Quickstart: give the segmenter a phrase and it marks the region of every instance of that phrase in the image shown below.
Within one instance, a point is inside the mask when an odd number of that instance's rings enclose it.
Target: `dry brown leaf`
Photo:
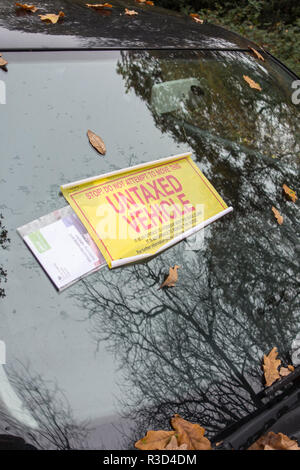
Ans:
[[[260,437],[255,443],[250,446],[248,450],[300,450],[300,448],[297,441],[289,439],[285,434],[279,433],[277,434],[271,431],[265,435]]]
[[[278,368],[281,364],[281,360],[277,359],[278,352],[276,347],[275,348],[274,346],[268,355],[264,355],[264,360],[263,367],[265,379],[266,384],[264,385],[268,386],[272,385],[277,379],[280,379]]]
[[[203,24],[204,20],[201,19],[199,14],[195,13],[190,13],[190,15],[189,15],[194,21],[198,23]]]
[[[177,271],[180,266],[176,265],[174,267],[170,267],[169,270],[169,275],[161,285],[160,288],[167,287],[174,287],[178,279],[178,273]]]
[[[39,16],[42,21],[51,22],[52,24],[56,24],[59,20],[65,16],[64,12],[61,11],[57,14],[51,14],[39,15]]]
[[[88,4],[87,2],[86,6],[90,8],[99,9],[106,8],[110,8],[114,7],[112,5],[108,3],[100,4]]]
[[[283,222],[283,217],[275,207],[273,205],[272,210],[273,211],[275,218],[276,218],[279,225],[281,225]]]
[[[91,144],[97,151],[103,155],[105,155],[106,151],[106,148],[104,143],[102,139],[96,134],[90,130],[88,130],[87,133],[87,135]]]
[[[296,194],[296,192],[291,189],[285,184],[284,183],[282,187],[286,195],[295,203],[298,198]]]
[[[279,373],[282,377],[285,376],[289,375],[290,373],[294,371],[294,366],[290,365],[289,365],[285,368],[286,367],[281,367],[279,371]]]
[[[258,59],[263,61],[265,60],[263,56],[255,49],[251,47],[250,48],[250,49]]]
[[[25,10],[33,12],[33,13],[37,11],[39,9],[34,5],[22,4],[18,2],[17,1],[16,6],[19,6],[17,7],[21,8]]]
[[[125,14],[129,16],[138,15],[138,14],[139,13],[134,10],[130,10],[126,8],[125,9]]]
[[[171,439],[175,435],[175,431],[162,431],[164,430],[153,431],[151,430],[147,432],[146,436],[135,443],[135,448],[142,450],[161,450],[165,449],[166,445],[168,445]]]
[[[172,436],[170,441],[168,445],[165,448],[165,450],[187,450],[187,444],[183,444],[179,446],[177,440],[176,435]]]
[[[179,446],[183,444],[187,444],[187,450],[211,450],[211,444],[209,440],[205,436],[204,438],[205,429],[198,424],[189,422],[180,417],[177,413],[171,420],[172,426],[176,432],[176,434]]]
[[[288,368],[284,367],[282,367],[279,369],[279,373],[281,377],[283,377],[289,375],[291,372],[291,370],[287,367]]]
[[[194,17],[193,20],[198,23],[201,24],[205,23],[204,22],[202,19]]]
[[[248,83],[250,87],[256,89],[260,91],[262,90],[260,85],[250,78],[249,76],[243,75],[244,80]]]
[[[0,67],[4,67],[9,63],[2,57],[2,53],[0,53]]]

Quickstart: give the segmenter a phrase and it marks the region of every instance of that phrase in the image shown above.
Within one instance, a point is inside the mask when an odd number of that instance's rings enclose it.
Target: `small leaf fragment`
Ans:
[[[39,9],[34,5],[22,4],[18,2],[16,2],[16,6],[25,10],[33,12],[33,13],[37,11]]]
[[[165,431],[161,430],[155,431],[151,430],[147,432],[146,436],[135,443],[135,448],[142,450],[161,450],[165,449],[166,445],[168,445],[170,438],[175,435],[175,431]]]
[[[266,435],[262,436],[247,449],[250,450],[300,450],[297,440],[291,440],[289,437],[282,433],[277,434],[271,431],[269,431]]]
[[[276,380],[280,379],[278,368],[281,364],[281,360],[277,359],[278,352],[276,347],[273,347],[269,354],[268,355],[264,355],[263,360],[264,360],[263,365],[264,374],[265,380],[265,384],[267,387],[272,385]]]
[[[261,86],[249,77],[250,76],[243,75],[244,80],[248,83],[250,87],[256,89],[260,91],[262,90]]]
[[[43,21],[47,22],[51,22],[52,24],[56,24],[59,20],[65,16],[64,12],[61,11],[57,14],[51,14],[39,15],[40,19]]]
[[[9,63],[2,57],[2,53],[0,53],[0,67],[6,68],[4,67]]]
[[[177,440],[180,447],[183,443],[187,445],[187,450],[211,450],[211,444],[209,440],[205,436],[204,438],[205,429],[198,424],[189,422],[185,420],[179,415],[175,414],[171,420],[171,424],[176,432]]]
[[[279,225],[281,225],[283,222],[283,217],[277,209],[273,206],[272,209],[273,212],[275,217],[276,218]]]
[[[215,443],[216,448],[217,447],[220,446],[223,442],[223,440],[221,441],[219,441]]]
[[[174,287],[178,279],[178,273],[177,271],[180,266],[176,265],[174,267],[170,267],[169,270],[169,275],[161,285],[160,288],[167,287]]]
[[[87,2],[86,6],[90,8],[98,9],[107,8],[113,8],[113,6],[112,5],[108,3],[100,4],[88,4]]]
[[[255,49],[251,47],[249,49],[251,50],[258,59],[263,61],[265,60],[263,56]]]
[[[103,155],[105,155],[106,151],[106,147],[102,139],[96,134],[90,130],[88,130],[87,133],[87,135],[91,144],[97,151]]]
[[[138,14],[139,13],[134,10],[130,10],[126,8],[125,9],[125,14],[129,16],[138,15]]]
[[[169,443],[165,448],[165,450],[187,450],[187,444],[181,444],[179,447],[176,436],[174,435],[173,434]]]
[[[295,203],[298,198],[296,194],[296,192],[291,189],[285,184],[284,183],[282,187],[286,195]]]

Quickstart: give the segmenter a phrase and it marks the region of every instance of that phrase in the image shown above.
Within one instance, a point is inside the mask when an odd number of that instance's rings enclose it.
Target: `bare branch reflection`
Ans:
[[[46,380],[42,375],[32,373],[29,366],[19,364],[18,370],[9,370],[8,378],[11,385],[22,402],[22,408],[24,415],[24,422],[12,415],[16,412],[16,404],[11,411],[2,403],[0,407],[0,432],[12,434],[23,437],[28,443],[32,443],[37,449],[55,449],[62,450],[81,449],[86,447],[86,442],[90,429],[87,422],[79,422],[74,418],[72,410],[64,393],[56,383]],[[23,415],[19,413],[19,417]]]
[[[201,52],[191,53],[191,63],[184,54],[157,51],[146,53],[133,51],[124,53],[117,69],[125,81],[128,90],[132,90],[146,102],[158,127],[179,141],[189,143],[202,169],[234,210],[233,214],[206,229],[200,248],[186,251],[187,242],[183,242],[147,263],[110,271],[104,271],[83,282],[78,298],[88,312],[93,336],[97,342],[105,341],[116,356],[124,375],[122,409],[126,409],[126,415],[135,421],[138,436],[147,429],[160,427],[166,429],[171,414],[180,413],[184,418],[201,423],[211,436],[229,424],[261,406],[257,393],[262,387],[262,372],[260,366],[262,355],[276,345],[283,361],[290,361],[290,345],[299,330],[299,289],[297,227],[298,206],[287,202],[281,195],[281,185],[288,181],[294,189],[299,190],[299,136],[297,132],[294,107],[289,103],[283,77],[276,72],[269,73],[270,65],[263,67],[245,54],[230,55],[218,60],[214,53],[201,58]],[[183,100],[174,112],[159,113],[152,107],[151,94],[154,84],[191,77],[198,78],[205,92],[197,106]],[[163,291],[158,289],[163,277],[175,263],[180,265],[179,280],[175,288]],[[242,74],[247,72],[262,85],[263,91],[259,95],[243,84]],[[279,228],[271,212],[272,204],[282,209],[285,223]]]

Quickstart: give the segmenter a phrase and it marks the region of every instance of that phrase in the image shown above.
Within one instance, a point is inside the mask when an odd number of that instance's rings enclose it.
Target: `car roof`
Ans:
[[[1,341],[7,345],[7,364],[0,365],[0,376],[10,380],[1,382],[0,432],[25,433],[26,442],[37,443],[39,447],[85,446],[85,435],[90,447],[118,448],[136,438],[142,437],[147,429],[165,429],[173,412],[200,425],[219,443],[215,433],[247,413],[263,408],[261,358],[276,345],[284,365],[291,364],[290,355],[298,341],[299,321],[299,300],[297,296],[297,252],[296,229],[297,205],[285,199],[281,187],[284,182],[299,193],[298,160],[299,147],[295,111],[291,98],[291,79],[271,59],[259,60],[251,52],[165,51],[86,51],[80,52],[15,52],[4,54],[9,67],[0,73],[4,99],[1,143],[5,153],[1,161],[1,220],[10,240],[3,257],[4,281],[6,297],[1,300]],[[198,166],[234,210],[233,215],[211,225],[200,237],[198,246],[183,241],[148,262],[113,271],[106,268],[59,294],[55,292],[17,233],[16,228],[63,206],[66,202],[58,194],[60,184],[186,151],[191,148]],[[22,50],[28,50],[28,40],[36,50],[44,37],[50,42],[42,44],[44,50],[70,38],[70,47],[88,49],[90,44],[71,32],[63,36],[61,29],[73,15],[65,7],[66,21],[56,25],[44,24],[35,13],[17,17],[14,6],[9,6],[11,18],[37,25],[43,33],[23,33]],[[192,76],[199,80],[199,102],[190,95],[188,104],[172,113],[160,113],[151,98],[153,88],[161,83],[184,81]],[[86,139],[87,128],[99,132],[107,147],[107,157],[99,157]],[[178,286],[167,291],[157,288],[174,263],[181,265]],[[283,225],[278,225],[272,211],[273,204],[285,218]],[[203,32],[202,26],[187,17],[185,31],[186,36],[191,25]],[[263,90],[252,89],[245,80],[244,73],[259,84]],[[90,32],[89,23],[78,16],[78,25]],[[77,2],[83,12],[98,16]],[[60,5],[56,4],[49,12],[59,12]],[[18,418],[22,408],[23,430]],[[52,445],[52,434],[59,435]],[[164,96],[170,94],[166,85]]]
[[[254,44],[250,41],[221,27],[206,23],[202,24],[195,22],[191,17],[151,5],[139,3],[133,0],[112,0],[112,8],[105,8],[98,10],[87,7],[85,0],[53,0],[49,8],[37,1],[35,5],[40,9],[35,13],[29,12],[17,7],[9,0],[2,0],[0,7],[0,37],[1,51],[11,50],[82,49],[121,49],[136,48],[140,49],[151,48],[177,48],[224,49],[243,50]],[[40,20],[39,14],[56,13],[63,11],[65,15],[63,19],[56,24],[48,24]],[[134,9],[139,15],[129,16],[125,14],[125,8]]]

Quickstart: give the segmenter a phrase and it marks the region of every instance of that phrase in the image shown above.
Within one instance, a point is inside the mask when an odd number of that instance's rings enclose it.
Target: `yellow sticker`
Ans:
[[[141,259],[155,254],[185,238],[211,222],[231,211],[223,200],[192,159],[190,152],[140,165],[104,175],[61,186],[62,193],[74,210],[103,254],[110,268]]]

